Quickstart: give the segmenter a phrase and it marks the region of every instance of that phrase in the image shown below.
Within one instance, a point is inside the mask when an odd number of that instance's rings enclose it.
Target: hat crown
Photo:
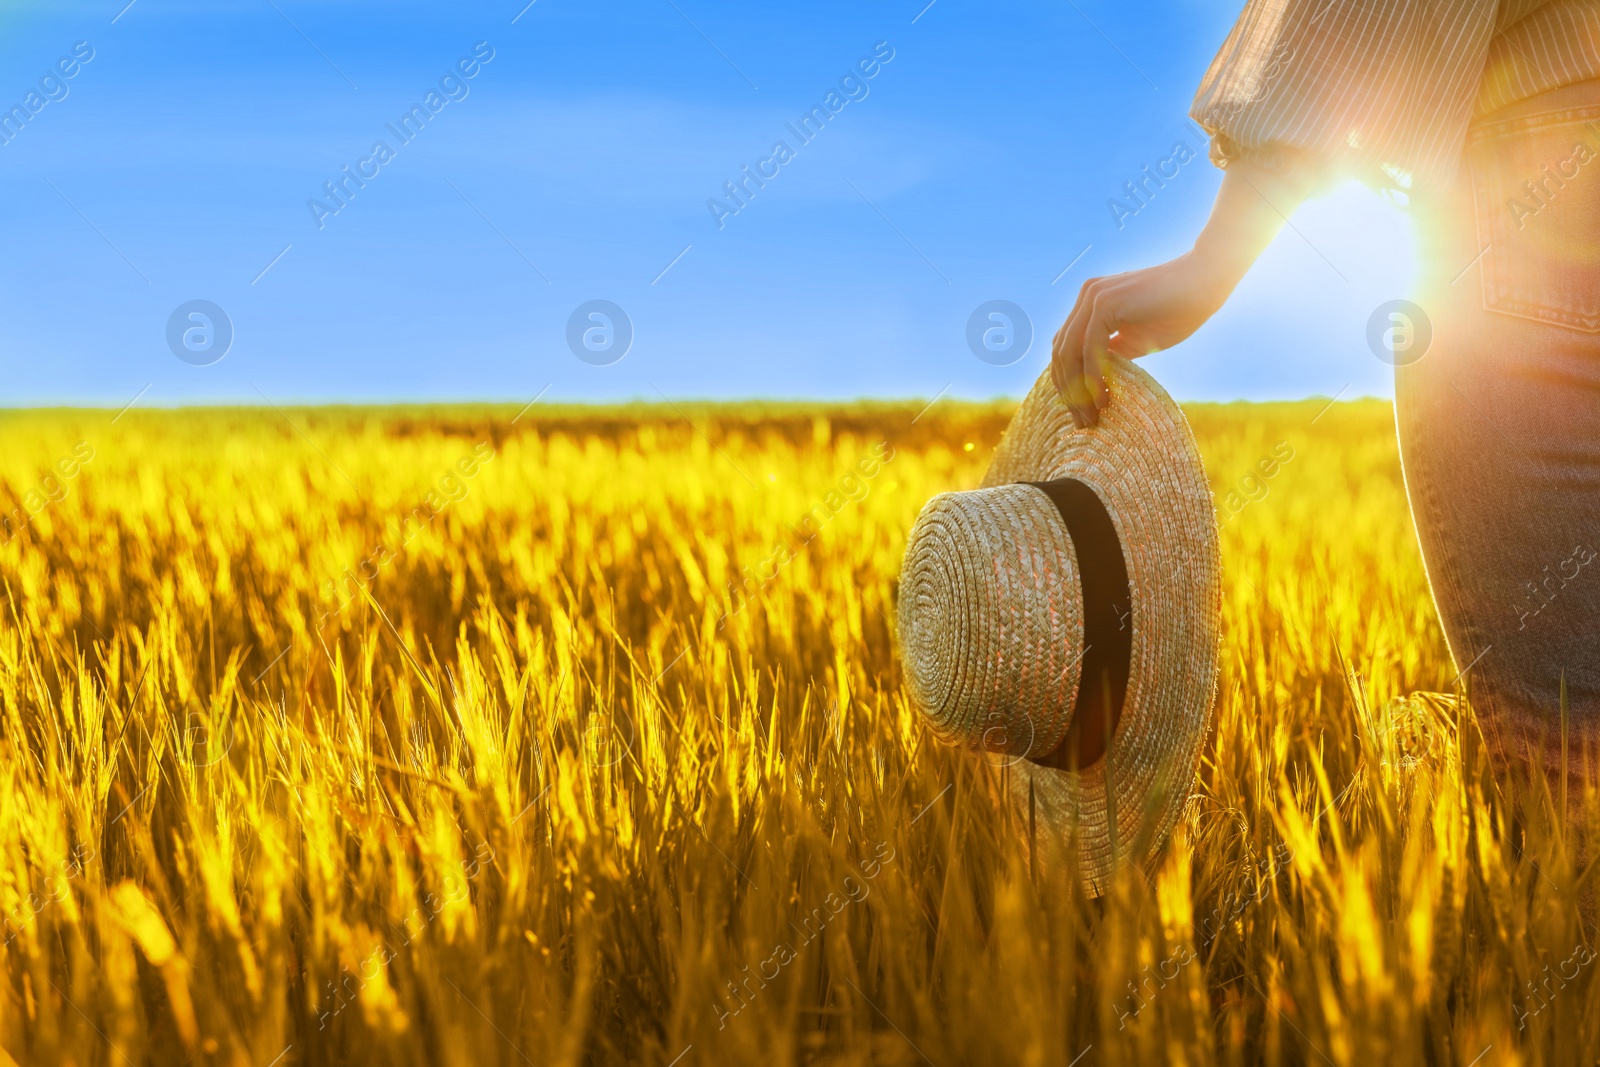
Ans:
[[[937,735],[949,743],[1019,757],[1047,755],[1061,743],[1070,723],[1083,652],[1084,616],[1078,559],[1070,535],[1052,499],[1031,484],[1010,484],[937,496],[924,507],[908,538],[898,609],[903,659],[913,699]]]

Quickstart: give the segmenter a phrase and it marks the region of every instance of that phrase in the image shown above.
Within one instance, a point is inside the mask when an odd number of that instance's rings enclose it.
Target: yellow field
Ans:
[[[10,413],[0,417],[0,568],[9,602],[0,606],[0,907],[6,912],[0,1044],[17,1063],[417,1064],[1068,1063],[1592,1063],[1600,1053],[1600,992],[1575,908],[1578,875],[1546,819],[1512,828],[1471,716],[1446,697],[1454,679],[1411,532],[1387,404],[1191,407],[1220,510],[1226,590],[1220,703],[1194,798],[1172,844],[1146,874],[1129,869],[1104,900],[1086,900],[1066,870],[1031,872],[983,765],[934,743],[905,704],[889,621],[904,534],[930,494],[976,484],[1010,408],[946,403],[832,409],[786,406],[489,409]]]

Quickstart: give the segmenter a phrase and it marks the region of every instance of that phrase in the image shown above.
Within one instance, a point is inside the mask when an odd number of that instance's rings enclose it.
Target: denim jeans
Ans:
[[[1563,760],[1562,682],[1569,707],[1565,728],[1568,775],[1600,781],[1600,342],[1600,80],[1543,93],[1474,123],[1468,137],[1462,178],[1448,197],[1418,210],[1422,274],[1418,302],[1432,325],[1432,341],[1419,359],[1396,369],[1396,413],[1406,486],[1435,604],[1490,749],[1501,765],[1539,763],[1553,775]]]

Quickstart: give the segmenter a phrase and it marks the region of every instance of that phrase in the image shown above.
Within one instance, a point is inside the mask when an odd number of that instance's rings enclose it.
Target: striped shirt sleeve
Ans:
[[[1250,0],[1200,84],[1190,114],[1212,137],[1212,159],[1220,166],[1241,158],[1279,170],[1295,170],[1325,181],[1350,176],[1376,187],[1409,193],[1442,187],[1454,179],[1466,131],[1478,98],[1499,0]]]
[[[1502,0],[1502,10],[1498,22],[1501,30],[1490,46],[1486,69],[1476,111],[1478,118],[1550,89],[1600,77],[1600,0]]]

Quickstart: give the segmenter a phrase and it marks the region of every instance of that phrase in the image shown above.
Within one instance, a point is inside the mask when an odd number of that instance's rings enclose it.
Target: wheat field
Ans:
[[[9,412],[0,417],[0,747],[0,908],[5,911],[0,1064],[715,1064],[1592,1063],[1600,1053],[1600,994],[1578,902],[1588,886],[1567,826],[1529,789],[1496,783],[1437,625],[1410,525],[1388,405],[1376,402],[1189,406],[1222,522],[1225,598],[1219,702],[1193,797],[1170,844],[1147,869],[1127,868],[1103,899],[1086,899],[1070,869],[1030,867],[1005,803],[1006,776],[932,740],[905,701],[893,640],[895,582],[907,528],[934,492],[976,485],[1012,407],[923,404],[245,409]]]

